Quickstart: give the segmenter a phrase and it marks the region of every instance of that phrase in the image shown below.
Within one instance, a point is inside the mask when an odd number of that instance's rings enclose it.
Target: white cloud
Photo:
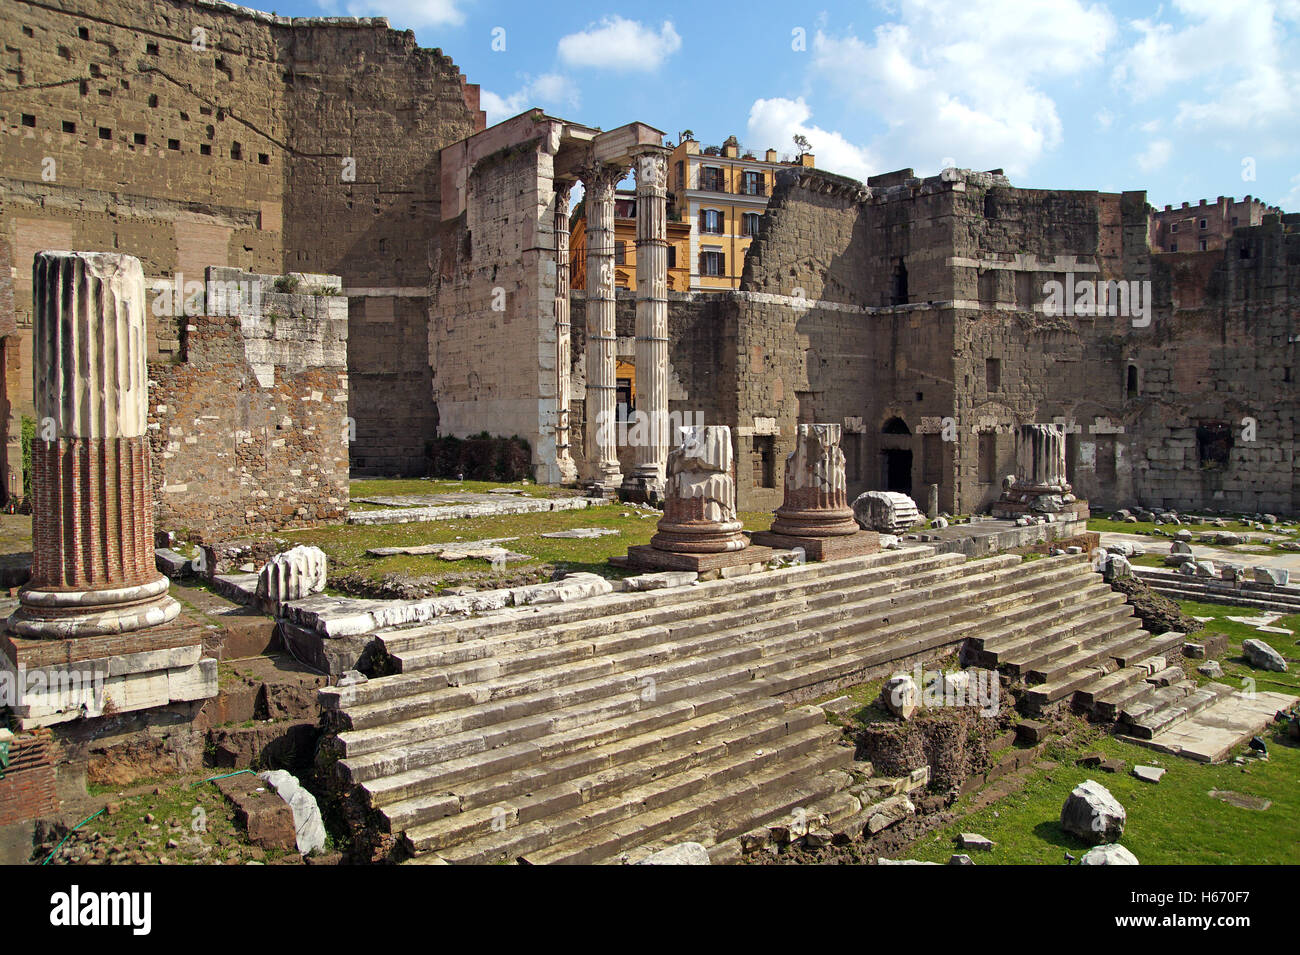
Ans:
[[[1150,142],[1145,150],[1136,157],[1137,165],[1145,172],[1153,172],[1165,166],[1172,155],[1173,151],[1172,143],[1166,139],[1155,139]]]
[[[318,4],[327,15],[338,15],[340,10],[353,17],[387,17],[394,27],[400,29],[460,25],[466,19],[459,0],[317,0]]]
[[[1279,204],[1284,212],[1293,212],[1300,211],[1300,174],[1291,177],[1290,182],[1292,187],[1288,193],[1283,197]]]
[[[818,166],[829,171],[863,180],[882,170],[868,149],[853,144],[840,134],[808,123],[813,113],[802,97],[797,99],[774,98],[756,100],[751,108],[747,129],[747,141],[761,148],[771,147],[781,152],[790,151],[793,146],[792,137],[801,133],[808,139]]]
[[[1103,108],[1096,113],[1094,118],[1097,125],[1100,129],[1109,129],[1113,124],[1115,119],[1114,115],[1110,110]]]
[[[1129,26],[1140,35],[1115,72],[1116,82],[1138,102],[1172,93],[1178,97],[1174,125],[1205,135],[1266,137],[1276,149],[1288,145],[1300,120],[1300,70],[1295,66],[1300,50],[1282,23],[1300,15],[1300,3],[1263,0],[1246,4],[1224,4],[1206,0],[1175,0],[1173,5],[1182,18],[1179,26],[1153,18],[1133,21]]]
[[[1080,0],[898,0],[897,21],[878,27],[869,43],[850,33],[836,36],[820,30],[813,40],[813,69],[843,93],[852,104],[881,118],[886,130],[871,146],[892,167],[914,165],[920,170],[937,169],[942,157],[955,157],[960,165],[977,168],[1004,167],[1013,175],[1025,172],[1036,160],[1062,142],[1062,124],[1052,98],[1040,88],[1041,84],[1097,68],[1117,29],[1114,19],[1101,3],[1089,5]]]
[[[569,65],[612,69],[623,71],[651,71],[658,68],[667,58],[681,48],[682,42],[671,21],[665,21],[658,31],[640,22],[614,15],[589,26],[586,30],[564,36],[559,40],[557,50],[560,59]]]
[[[534,106],[554,109],[577,110],[580,105],[580,94],[576,85],[565,75],[554,73],[547,73],[534,78],[524,77],[524,83],[517,91],[505,96],[486,90],[481,91],[480,104],[487,114],[487,124],[492,125],[514,116]]]

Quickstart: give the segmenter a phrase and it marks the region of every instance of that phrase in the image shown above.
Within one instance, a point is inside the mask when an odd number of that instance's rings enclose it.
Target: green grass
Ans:
[[[1219,659],[1225,675],[1219,681],[1235,687],[1242,687],[1244,679],[1254,680],[1255,690],[1280,692],[1300,696],[1300,652],[1297,648],[1297,640],[1300,635],[1300,615],[1291,615],[1277,619],[1269,625],[1294,631],[1293,635],[1259,633],[1254,627],[1225,619],[1229,616],[1252,617],[1259,613],[1251,609],[1218,604],[1189,601],[1177,601],[1185,613],[1197,617],[1212,617],[1201,632],[1190,638],[1198,642],[1207,633],[1222,633],[1228,637],[1228,651]],[[1241,642],[1249,638],[1258,639],[1270,645],[1290,661],[1289,672],[1278,673],[1256,669],[1248,664],[1242,654]]]
[[[579,489],[539,485],[529,482],[502,483],[479,481],[457,481],[417,478],[413,479],[372,479],[354,480],[350,482],[350,497],[354,500],[371,496],[391,496],[422,495],[459,492],[485,493],[494,488],[508,487],[521,491],[523,496],[536,497],[555,497],[578,496],[582,493]]]
[[[1271,734],[1270,760],[1242,767],[1225,764],[1210,766],[1166,755],[1100,735],[1077,746],[1052,753],[1055,769],[1032,769],[1023,788],[924,837],[897,856],[944,863],[955,850],[953,839],[961,832],[977,832],[998,843],[991,852],[972,855],[977,864],[1063,864],[1066,850],[1078,857],[1090,847],[1059,828],[1059,812],[1072,787],[1091,777],[1110,790],[1128,812],[1122,843],[1145,865],[1300,864],[1300,785],[1300,748],[1283,740],[1284,728]],[[1128,763],[1124,774],[1112,774],[1073,765],[1078,756],[1095,751],[1122,758]],[[1230,790],[1271,800],[1273,804],[1267,811],[1243,809],[1208,796],[1211,789]],[[1143,782],[1127,773],[1134,764],[1159,765],[1169,770],[1158,785]],[[970,797],[964,797],[957,806],[969,805]]]

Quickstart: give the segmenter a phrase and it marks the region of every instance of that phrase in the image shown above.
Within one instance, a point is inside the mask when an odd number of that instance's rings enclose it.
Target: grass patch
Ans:
[[[1297,665],[1297,636],[1300,632],[1300,614],[1282,617],[1272,622],[1270,626],[1293,630],[1292,635],[1262,633],[1250,625],[1225,619],[1230,616],[1247,618],[1260,615],[1255,611],[1247,608],[1191,601],[1177,601],[1184,612],[1192,616],[1214,618],[1204,624],[1204,631],[1190,637],[1195,641],[1209,633],[1222,633],[1228,638],[1228,650],[1220,660],[1225,676],[1218,681],[1236,687],[1242,687],[1248,679],[1253,682],[1257,691],[1271,691],[1300,695],[1300,669]],[[1268,644],[1289,660],[1289,672],[1279,673],[1257,669],[1248,664],[1242,654],[1241,645],[1244,639],[1258,639]]]
[[[1121,843],[1144,865],[1300,864],[1300,840],[1286,836],[1300,828],[1300,790],[1294,783],[1300,775],[1300,747],[1285,742],[1284,728],[1271,734],[1270,760],[1242,767],[1225,764],[1211,766],[1157,753],[1104,735],[1052,754],[1056,768],[1030,770],[1023,788],[932,833],[895,856],[943,863],[955,850],[954,838],[961,832],[978,832],[998,843],[991,852],[973,855],[977,863],[1063,865],[1066,851],[1078,857],[1090,847],[1059,827],[1059,811],[1073,786],[1091,777],[1110,790],[1127,811],[1128,820]],[[1123,758],[1129,768],[1136,764],[1164,766],[1168,771],[1159,784],[1145,783],[1128,774],[1111,774],[1075,766],[1073,761],[1089,751]],[[1271,800],[1273,804],[1266,812],[1243,809],[1208,796],[1210,790],[1230,790]],[[971,797],[963,797],[956,809],[969,804]]]

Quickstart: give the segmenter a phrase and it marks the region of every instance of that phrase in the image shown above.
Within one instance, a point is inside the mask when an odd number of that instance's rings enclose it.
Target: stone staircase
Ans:
[[[1190,577],[1165,568],[1134,567],[1134,574],[1155,591],[1172,599],[1220,603],[1258,610],[1292,614],[1300,613],[1300,587],[1289,585],[1282,586],[1265,584],[1250,580],[1237,582],[1201,577]]]
[[[796,809],[845,815],[853,752],[820,708],[794,704],[937,655],[964,642],[1057,700],[1118,663],[1157,655],[1182,640],[1147,635],[1081,554],[1023,562],[1013,554],[973,560],[916,547],[662,590],[616,593],[587,600],[378,633],[395,674],[320,692],[340,786],[358,795],[373,818],[416,862],[607,862],[639,847],[690,835],[715,849]]]

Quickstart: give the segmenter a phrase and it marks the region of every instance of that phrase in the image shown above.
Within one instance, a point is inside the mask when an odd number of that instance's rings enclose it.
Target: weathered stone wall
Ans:
[[[343,518],[348,502],[348,323],[346,298],[336,294],[279,293],[271,290],[274,277],[213,268],[210,277],[262,281],[261,311],[243,309],[240,315],[205,315],[182,320],[180,353],[174,359],[150,363],[149,425],[156,520],[159,529],[182,530],[206,542]]]
[[[1153,257],[1149,249],[1149,208],[1141,191],[1119,194],[1014,189],[1000,175],[962,172],[921,181],[906,171],[860,183],[807,170],[783,177],[749,255],[740,292],[735,294],[738,404],[732,427],[754,441],[751,474],[739,443],[738,489],[743,507],[769,507],[779,502],[780,470],[798,421],[842,423],[851,494],[870,488],[905,490],[924,506],[929,484],[940,485],[940,507],[952,511],[981,510],[997,498],[1002,477],[1015,472],[1015,437],[1019,423],[1059,421],[1067,426],[1067,474],[1081,496],[1104,508],[1137,502],[1184,508],[1293,511],[1299,506],[1291,466],[1296,424],[1290,351],[1300,276],[1291,216],[1240,232],[1223,253]],[[1048,282],[1143,282],[1145,314],[1060,315],[1047,310]],[[1207,428],[1238,435],[1224,461],[1207,460]],[[775,453],[776,468],[764,475],[760,455]],[[1253,443],[1240,439],[1251,419],[1259,435]]]
[[[20,373],[5,378],[10,404],[6,437],[10,475],[17,473],[19,416],[31,413],[29,347],[32,253],[41,249],[118,250],[140,257],[147,277],[201,279],[205,267],[232,265],[258,272],[311,271],[342,275],[353,299],[353,318],[369,332],[355,337],[350,369],[361,383],[353,451],[365,469],[407,473],[423,469],[423,444],[436,428],[427,345],[430,243],[438,222],[438,149],[484,126],[477,90],[440,51],[418,49],[411,34],[389,30],[385,20],[287,18],[208,0],[17,0],[1,22],[8,93],[0,107],[0,189],[5,195],[0,242],[11,250],[19,343],[5,342],[6,354],[20,353]],[[153,335],[154,358],[173,353],[175,340]]]

